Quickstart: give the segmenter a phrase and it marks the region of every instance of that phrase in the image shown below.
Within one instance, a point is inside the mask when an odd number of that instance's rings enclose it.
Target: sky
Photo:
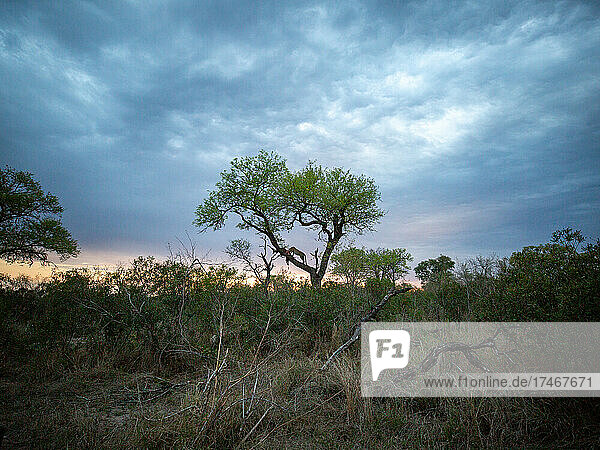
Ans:
[[[234,157],[255,155],[261,149],[278,151],[295,171],[311,160],[328,167],[342,167],[373,178],[382,192],[381,207],[387,211],[376,232],[354,237],[355,246],[406,248],[417,262],[443,253],[459,260],[480,254],[506,256],[524,246],[546,243],[554,230],[569,226],[596,240],[600,235],[600,9],[591,2],[468,1],[369,2],[97,1],[7,1],[0,5],[0,163],[33,173],[45,189],[57,195],[64,209],[63,222],[82,247],[81,255],[67,264],[116,264],[140,255],[167,256],[167,244],[192,238],[199,253],[216,262],[229,241],[241,235],[232,222],[222,231],[199,234],[192,224],[195,210]],[[304,234],[292,234],[289,243],[312,252],[315,244]]]

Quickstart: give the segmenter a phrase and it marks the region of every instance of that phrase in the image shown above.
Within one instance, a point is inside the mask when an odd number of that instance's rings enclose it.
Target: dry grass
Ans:
[[[430,399],[364,398],[360,396],[359,360],[351,354],[343,355],[325,372],[318,371],[323,359],[288,355],[256,359],[237,359],[229,352],[228,362],[214,377],[205,372],[165,378],[146,373],[135,374],[118,372],[105,367],[94,372],[74,372],[57,379],[34,380],[20,377],[18,370],[5,370],[0,385],[0,421],[9,429],[4,443],[9,448],[46,448],[50,447],[101,448],[127,447],[178,448],[321,448],[490,447],[568,447],[592,446],[600,444],[597,417],[599,410],[597,400],[559,399]]]
[[[325,371],[319,370],[329,354],[347,338],[341,326],[311,328],[292,319],[278,322],[271,310],[253,323],[253,339],[249,340],[235,332],[236,315],[232,312],[228,317],[223,306],[215,310],[214,347],[207,348],[207,357],[186,356],[185,363],[173,369],[142,351],[136,354],[108,349],[103,353],[94,353],[83,346],[66,354],[58,353],[41,353],[32,358],[0,357],[0,425],[7,428],[4,444],[7,448],[409,448],[509,448],[520,447],[555,448],[600,447],[600,402],[595,399],[510,399],[363,398],[360,389],[360,361],[356,345],[343,352]]]

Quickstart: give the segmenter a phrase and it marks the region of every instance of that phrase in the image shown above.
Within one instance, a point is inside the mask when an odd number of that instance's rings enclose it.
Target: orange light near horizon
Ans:
[[[15,264],[9,264],[3,261],[0,261],[0,273],[8,274],[10,277],[26,276],[33,279],[42,279],[50,277],[54,268],[52,265],[48,266],[43,266],[37,262],[31,265],[14,263]]]
[[[127,263],[106,264],[98,263],[95,264],[83,262],[78,263],[74,260],[67,262],[44,266],[37,262],[31,265],[18,263],[10,264],[0,260],[0,273],[7,274],[13,278],[24,275],[32,279],[41,281],[50,277],[54,271],[63,272],[75,269],[99,269],[103,271],[115,271],[120,265],[128,266],[136,257],[130,257]],[[308,275],[296,267],[290,266],[290,269],[282,265],[275,268],[272,273],[272,276],[283,275],[290,278],[295,282],[310,282]],[[399,282],[404,282],[412,285],[416,288],[422,288],[421,283],[417,280],[403,280]],[[328,274],[323,281],[331,281],[338,282],[343,280],[333,275]],[[253,276],[248,276],[246,283],[253,286],[259,281]]]
[[[8,275],[12,277],[26,276],[35,280],[42,280],[50,278],[53,272],[64,272],[76,269],[90,269],[99,268],[105,270],[113,270],[118,266],[113,264],[112,265],[90,264],[82,263],[78,264],[58,263],[46,265],[43,265],[38,262],[35,262],[31,265],[24,263],[17,263],[9,264],[1,260],[0,261],[0,272]]]

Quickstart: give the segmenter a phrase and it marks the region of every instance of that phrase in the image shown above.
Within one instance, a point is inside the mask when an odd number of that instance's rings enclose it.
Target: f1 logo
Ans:
[[[369,333],[369,346],[373,381],[377,381],[381,372],[387,369],[400,369],[406,367],[409,361],[410,341],[410,334],[404,330],[375,330]]]

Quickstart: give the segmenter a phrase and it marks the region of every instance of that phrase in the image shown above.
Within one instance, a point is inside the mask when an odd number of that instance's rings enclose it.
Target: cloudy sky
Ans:
[[[493,252],[503,256],[524,246],[546,242],[555,229],[569,225],[596,239],[600,235],[600,10],[590,2],[335,2],[126,1],[1,2],[0,12],[0,162],[33,173],[46,189],[58,195],[65,209],[64,222],[84,250],[75,263],[114,263],[141,254],[166,255],[166,245],[189,232],[199,249],[217,260],[228,241],[240,233],[233,227],[199,236],[192,224],[195,209],[233,157],[256,154],[259,149],[277,150],[294,170],[313,160],[327,166],[341,166],[373,177],[382,190],[382,206],[388,212],[375,233],[356,238],[357,245],[407,248],[418,261],[444,253],[458,259]]]

